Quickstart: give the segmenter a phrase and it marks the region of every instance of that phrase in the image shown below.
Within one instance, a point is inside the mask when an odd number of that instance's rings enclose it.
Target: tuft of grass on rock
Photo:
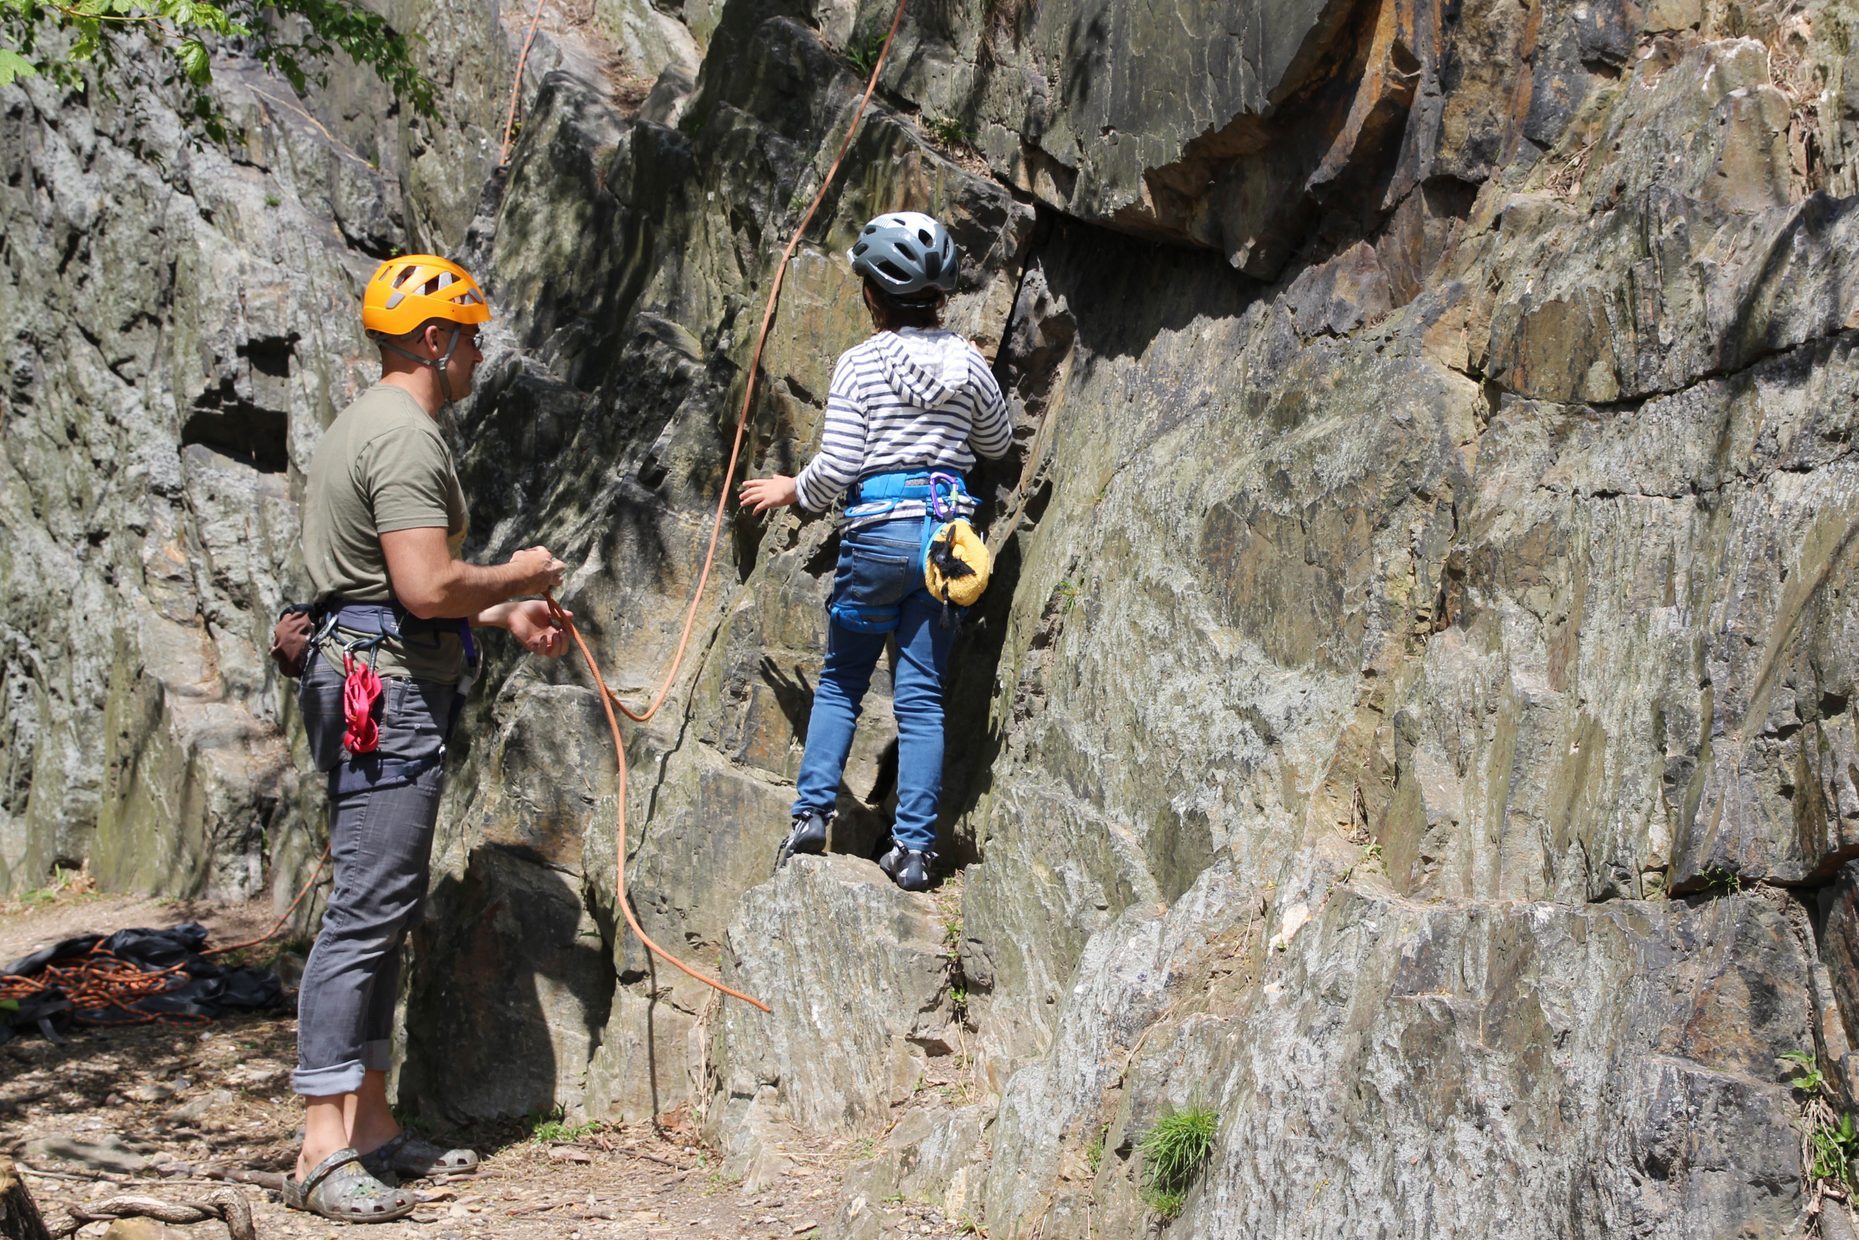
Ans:
[[[937,144],[945,148],[973,148],[974,134],[959,118],[939,113],[926,113],[920,118],[923,129]]]
[[[842,51],[843,56],[861,78],[869,78],[881,54],[888,32],[881,29],[867,30],[861,35],[855,34]]]
[[[567,1120],[562,1109],[558,1106],[548,1113],[534,1118],[530,1130],[530,1139],[537,1144],[571,1143],[600,1131],[603,1126],[599,1121],[575,1122]]]
[[[1211,1153],[1219,1122],[1217,1115],[1209,1108],[1195,1106],[1163,1114],[1138,1144],[1144,1166],[1143,1201],[1153,1213],[1165,1220],[1172,1220],[1180,1213],[1188,1190],[1200,1173]]]
[[[1100,1168],[1110,1127],[1110,1124],[1104,1124],[1097,1129],[1085,1152],[1086,1163],[1091,1173],[1095,1175]]]

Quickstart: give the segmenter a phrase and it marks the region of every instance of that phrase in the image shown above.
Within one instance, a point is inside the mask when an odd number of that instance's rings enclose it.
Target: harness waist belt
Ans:
[[[475,667],[479,654],[467,619],[424,619],[414,616],[396,603],[354,602],[334,597],[317,604],[316,613],[322,626],[338,626],[351,631],[372,634],[377,638],[437,636],[446,633],[455,633],[461,640],[468,665]]]
[[[932,473],[940,483],[945,480],[954,482],[953,494],[944,499],[967,498],[966,480],[954,473],[923,469],[874,474],[857,480],[849,490],[848,504],[859,505],[878,501],[911,499],[927,503],[931,498]]]

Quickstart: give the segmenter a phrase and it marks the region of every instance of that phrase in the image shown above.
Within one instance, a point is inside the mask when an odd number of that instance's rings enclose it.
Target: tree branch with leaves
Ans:
[[[165,60],[167,81],[182,87],[187,96],[184,106],[216,139],[225,137],[220,115],[209,92],[214,51],[247,56],[286,79],[299,94],[326,82],[329,63],[338,52],[373,71],[400,101],[424,117],[436,118],[435,87],[413,60],[411,41],[380,16],[348,0],[53,0],[0,0],[0,87],[40,74],[70,87],[83,89],[86,69],[94,66],[106,90],[132,37],[139,34]]]

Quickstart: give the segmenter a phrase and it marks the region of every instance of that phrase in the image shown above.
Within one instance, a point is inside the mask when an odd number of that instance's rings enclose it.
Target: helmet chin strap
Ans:
[[[436,374],[444,407],[449,410],[455,401],[450,391],[447,366],[462,335],[462,327],[455,324],[448,345],[443,354],[435,359],[424,358],[389,339],[380,340],[381,345],[423,366],[433,369]]]

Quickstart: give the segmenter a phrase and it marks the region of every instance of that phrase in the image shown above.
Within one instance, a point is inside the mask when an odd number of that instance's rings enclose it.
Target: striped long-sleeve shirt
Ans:
[[[896,332],[879,332],[840,356],[831,382],[820,451],[795,480],[801,506],[814,511],[824,511],[859,478],[901,470],[938,469],[961,473],[973,466],[977,454],[991,459],[1004,456],[1012,441],[1006,401],[982,355],[955,332],[907,328]]]

